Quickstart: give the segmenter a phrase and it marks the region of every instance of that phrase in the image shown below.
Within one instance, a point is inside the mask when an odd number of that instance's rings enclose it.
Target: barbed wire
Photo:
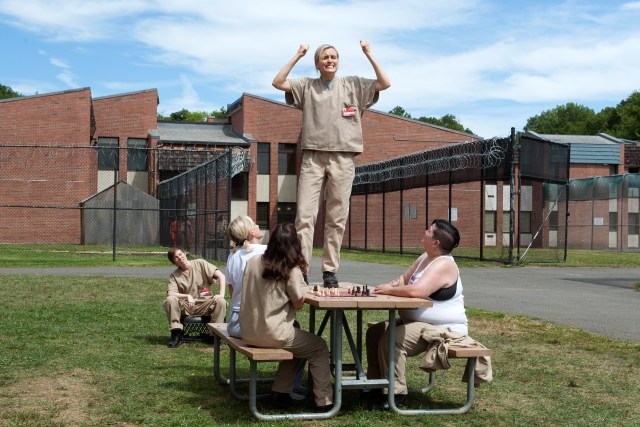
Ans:
[[[498,166],[504,161],[509,145],[509,138],[493,138],[491,139],[461,143],[441,148],[428,150],[374,163],[358,166],[355,173],[354,185],[379,183],[392,180],[467,169],[485,169]]]

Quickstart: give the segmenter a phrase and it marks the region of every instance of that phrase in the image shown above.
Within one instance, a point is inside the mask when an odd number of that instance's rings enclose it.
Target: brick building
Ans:
[[[81,211],[77,208],[80,202],[113,184],[113,168],[109,173],[109,184],[101,187],[102,163],[95,147],[104,144],[126,148],[130,140],[135,140],[146,147],[149,130],[156,127],[157,91],[153,90],[92,99],[89,87],[75,90],[0,100],[0,189],[1,199],[0,215],[3,219],[0,225],[0,233],[3,242],[66,243],[81,243]],[[140,180],[135,171],[128,171],[126,155],[121,154],[119,160],[121,176],[127,176],[127,182]],[[145,192],[149,187],[148,182],[142,182]],[[143,171],[142,181],[149,178]]]
[[[158,92],[154,89],[102,97],[92,98],[90,87],[61,92],[0,100],[0,215],[3,219],[0,230],[3,242],[64,243],[83,243],[80,204],[121,181],[155,197],[159,182],[183,172],[231,147],[239,147],[248,151],[250,160],[248,169],[233,178],[229,219],[243,213],[252,216],[266,231],[279,222],[295,220],[297,175],[300,164],[301,112],[286,104],[246,93],[227,107],[228,121],[211,120],[206,123],[157,123]],[[400,234],[407,246],[418,246],[425,226],[430,219],[449,216],[449,202],[455,208],[462,239],[461,246],[504,246],[508,240],[509,182],[469,182],[456,185],[450,195],[446,186],[431,187],[427,196],[424,189],[409,190],[402,195],[372,195],[364,207],[359,199],[353,199],[352,211],[371,210],[374,220],[368,227],[376,229],[384,228],[387,235]],[[458,143],[479,140],[476,136],[369,109],[363,116],[364,153],[356,157],[356,164],[361,165]],[[571,178],[638,171],[638,146],[631,141],[621,141],[607,135],[580,137],[535,134],[539,138],[572,145]],[[517,221],[522,244],[526,245],[541,222],[541,190],[524,181],[520,189],[517,209],[523,213]],[[381,245],[380,236],[367,232],[365,226],[354,221],[349,224],[344,240],[361,247],[366,239],[371,247]],[[322,226],[316,227],[315,244],[322,245]],[[429,210],[421,209],[428,197]],[[324,222],[321,210],[317,224]],[[545,244],[554,245],[550,237]]]

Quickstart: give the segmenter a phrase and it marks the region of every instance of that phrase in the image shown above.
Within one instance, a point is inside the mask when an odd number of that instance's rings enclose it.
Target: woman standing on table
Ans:
[[[368,42],[360,41],[360,47],[374,69],[376,80],[353,76],[336,77],[340,58],[335,47],[327,44],[322,45],[315,51],[315,65],[320,74],[320,78],[305,78],[288,80],[287,77],[295,65],[308,51],[310,45],[302,44],[291,60],[282,68],[273,81],[273,86],[286,92],[285,97],[287,103],[303,110],[301,145],[303,152],[302,164],[298,183],[296,227],[306,262],[310,263],[313,244],[313,236],[321,195],[321,190],[324,184],[326,198],[323,263],[322,261],[323,281],[325,287],[338,287],[338,280],[335,274],[339,266],[342,240],[349,209],[349,202],[355,171],[355,156],[363,151],[361,119],[365,109],[377,102],[379,92],[390,87],[390,81],[373,56]],[[306,278],[307,271],[302,271]]]
[[[277,225],[271,234],[265,253],[249,260],[246,265],[243,281],[243,293],[239,316],[242,338],[249,345],[267,348],[282,348],[292,352],[295,359],[280,362],[272,387],[272,406],[287,408],[292,402],[289,394],[292,390],[298,363],[297,359],[303,358],[308,360],[310,373],[313,379],[313,390],[317,412],[327,412],[332,408],[333,394],[329,364],[329,353],[326,343],[321,337],[294,327],[295,312],[303,307],[306,289],[302,271],[306,270],[307,264],[302,254],[300,243],[293,224],[287,223]]]

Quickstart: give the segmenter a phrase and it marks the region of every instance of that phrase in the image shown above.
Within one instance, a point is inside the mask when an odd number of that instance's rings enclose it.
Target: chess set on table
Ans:
[[[308,292],[321,297],[375,297],[376,295],[371,294],[371,291],[367,285],[356,285],[347,283],[338,288],[325,288],[315,285],[306,292]]]

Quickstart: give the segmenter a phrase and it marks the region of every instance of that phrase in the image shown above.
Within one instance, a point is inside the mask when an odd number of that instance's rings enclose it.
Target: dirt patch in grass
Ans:
[[[19,414],[36,414],[39,418],[50,420],[57,424],[68,426],[77,426],[91,424],[90,407],[97,394],[89,380],[90,375],[81,370],[74,370],[70,375],[59,377],[32,377],[5,387],[2,393],[12,401],[12,410],[18,418],[22,418]]]

